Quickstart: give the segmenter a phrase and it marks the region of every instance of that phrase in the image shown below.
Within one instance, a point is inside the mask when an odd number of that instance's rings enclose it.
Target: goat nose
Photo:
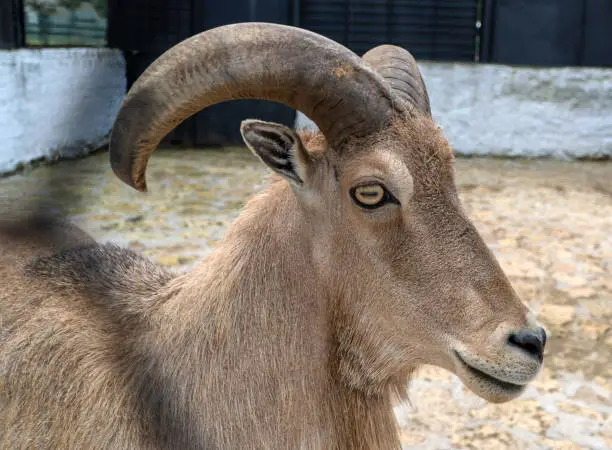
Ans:
[[[542,328],[537,328],[535,329],[525,329],[511,333],[508,339],[508,343],[512,346],[518,347],[525,352],[535,357],[541,362],[543,359],[543,352],[546,342],[546,331]]]

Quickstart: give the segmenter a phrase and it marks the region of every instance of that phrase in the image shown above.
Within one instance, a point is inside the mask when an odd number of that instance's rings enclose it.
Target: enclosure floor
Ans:
[[[464,205],[524,300],[537,312],[550,333],[544,369],[527,392],[517,400],[501,405],[488,404],[465,389],[455,376],[433,367],[420,370],[409,387],[410,404],[396,407],[404,448],[435,449],[603,449],[612,447],[612,163],[565,162],[482,159],[459,159],[456,164],[457,182]],[[70,204],[66,208],[73,219],[101,241],[114,241],[139,250],[163,264],[179,270],[188,270],[213,247],[248,196],[265,186],[266,169],[243,148],[207,151],[157,151],[152,158],[148,178],[150,193],[141,195],[118,182],[109,168],[106,154],[100,154],[78,161],[70,161],[0,179],[0,194],[9,197],[28,190],[38,182],[53,183],[54,196]]]

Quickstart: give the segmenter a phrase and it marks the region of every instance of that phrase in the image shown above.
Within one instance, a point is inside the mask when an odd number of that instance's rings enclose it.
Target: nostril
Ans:
[[[547,341],[547,337],[546,332],[543,328],[539,327],[538,330],[541,336],[542,340],[542,347],[545,347]]]
[[[546,341],[546,334],[544,330],[540,328],[536,329],[526,329],[510,334],[508,341],[509,344],[519,348],[540,360],[540,362],[543,358],[543,352]]]

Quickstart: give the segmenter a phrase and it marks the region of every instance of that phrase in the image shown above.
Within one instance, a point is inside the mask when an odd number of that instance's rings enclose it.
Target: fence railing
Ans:
[[[23,14],[25,27],[25,45],[30,46],[90,46],[94,47],[107,46],[107,27],[108,5],[106,0],[19,0],[23,6]]]
[[[32,46],[69,46],[73,45],[98,47],[106,45],[106,25],[94,19],[80,19],[72,21],[69,23],[60,23],[54,22],[43,16],[39,16],[37,20],[28,20],[26,23],[26,44]]]
[[[26,43],[30,46],[106,46],[106,23],[93,19],[81,19],[73,20],[68,23],[57,23],[44,16],[38,16],[37,20],[30,19],[26,23]]]

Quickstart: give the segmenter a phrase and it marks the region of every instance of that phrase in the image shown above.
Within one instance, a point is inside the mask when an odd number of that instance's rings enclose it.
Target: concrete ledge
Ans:
[[[434,119],[442,126],[447,137],[458,154],[524,157],[549,157],[561,159],[612,157],[612,69],[586,68],[541,68],[513,67],[496,65],[423,62],[419,64],[430,95]],[[296,119],[296,128],[315,126],[301,112]]]
[[[430,93],[434,117],[441,126],[458,154],[533,157],[550,157],[562,159],[612,157],[612,69],[584,68],[536,68],[487,65],[424,62],[420,65]],[[27,49],[0,52],[0,173],[11,171],[30,161],[82,155],[105,144],[114,119],[126,91],[125,64],[123,57],[118,50],[76,48],[72,49]],[[300,113],[296,121],[296,128],[313,127],[313,123]]]
[[[14,170],[22,164],[41,159],[53,159],[61,157],[72,157],[87,153],[105,144],[114,120],[126,90],[125,63],[121,52],[109,49],[90,49],[86,48],[58,49],[22,49],[14,51],[0,51],[0,173]]]

